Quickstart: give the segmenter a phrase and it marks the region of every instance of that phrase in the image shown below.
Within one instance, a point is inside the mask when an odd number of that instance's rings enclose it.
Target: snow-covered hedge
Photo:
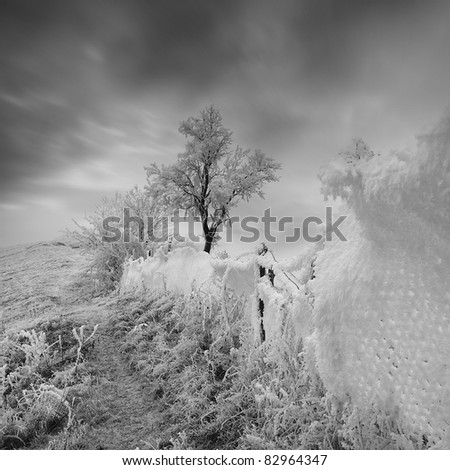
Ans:
[[[320,376],[329,391],[343,400],[350,397],[354,406],[363,408],[372,403],[395,416],[402,422],[407,432],[423,435],[437,446],[450,447],[450,211],[450,119],[445,119],[433,132],[419,139],[417,152],[396,152],[384,157],[370,154],[368,158],[356,158],[347,163],[341,161],[325,170],[321,176],[325,196],[341,197],[350,218],[342,230],[347,236],[347,243],[336,240],[326,244],[317,254],[314,280],[308,283],[314,298],[313,323],[315,355]]]
[[[375,155],[357,140],[354,151],[345,153],[346,158],[332,164],[320,174],[324,197],[341,198],[347,218],[341,229],[348,241],[332,240],[310,248],[289,262],[277,263],[269,256],[248,255],[237,259],[216,260],[192,248],[180,248],[167,255],[160,251],[154,258],[127,262],[122,280],[122,290],[164,288],[189,293],[192,288],[215,289],[216,294],[231,289],[237,297],[244,296],[250,301],[248,311],[257,336],[259,322],[256,298],[264,300],[264,323],[268,341],[284,334],[286,325],[295,324],[298,337],[302,339],[311,367],[318,373],[330,395],[341,405],[350,403],[355,411],[374,409],[400,423],[406,435],[413,436],[418,443],[424,438],[432,446],[450,449],[450,125],[448,117],[431,133],[419,138],[416,151],[394,152],[386,156]],[[258,264],[275,270],[275,287],[266,278],[259,279]]]
[[[212,268],[210,255],[191,246],[179,247],[172,252],[166,253],[162,247],[151,257],[127,261],[124,266],[124,272],[121,281],[120,288],[121,292],[149,290],[168,290],[188,294],[194,289],[213,289],[214,275],[214,269]]]

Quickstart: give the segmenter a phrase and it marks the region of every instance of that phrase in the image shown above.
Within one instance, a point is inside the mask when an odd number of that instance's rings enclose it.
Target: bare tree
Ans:
[[[249,200],[254,194],[264,197],[262,189],[265,183],[278,180],[276,172],[281,166],[259,150],[252,152],[238,147],[232,149],[232,132],[223,125],[221,114],[215,107],[211,106],[203,110],[198,117],[191,117],[181,123],[179,130],[187,139],[185,151],[179,155],[176,163],[159,167],[155,164],[146,168],[148,185],[147,189],[153,199],[168,209],[183,209],[189,211],[200,218],[205,241],[204,250],[209,253],[213,244],[217,239],[218,227],[230,220],[230,209],[236,206],[240,200]]]

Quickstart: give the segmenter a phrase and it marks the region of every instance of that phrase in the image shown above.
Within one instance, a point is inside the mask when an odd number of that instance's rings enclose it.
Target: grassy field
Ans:
[[[79,293],[77,283],[81,274],[86,267],[86,260],[79,250],[65,245],[59,242],[15,246],[10,248],[0,248],[0,307],[3,333],[7,333],[26,327],[32,326],[34,322],[57,317],[61,315],[71,314],[70,310],[76,309],[80,302]]]
[[[130,449],[139,447],[148,436],[148,424],[152,411],[152,406],[143,390],[143,386],[132,373],[119,350],[120,344],[114,336],[112,326],[117,298],[113,296],[93,297],[93,287],[86,272],[89,260],[76,246],[58,241],[25,245],[0,249],[0,305],[2,338],[15,338],[15,344],[3,342],[0,359],[4,371],[7,366],[20,366],[21,383],[18,391],[18,379],[11,374],[3,380],[1,387],[3,402],[0,411],[0,447],[107,449]],[[42,417],[42,402],[49,406],[47,398],[41,391],[54,387],[64,395],[48,423]],[[73,374],[78,343],[73,333],[74,327],[78,333],[84,324],[85,338],[98,326],[88,351],[83,350],[82,359]],[[22,330],[46,334],[46,342],[35,346],[34,342],[19,336]],[[17,403],[11,404],[13,395],[8,387],[8,377],[14,377],[13,390],[21,394]],[[26,359],[22,350],[30,349],[31,345],[46,350]],[[63,403],[70,408],[70,419],[66,412],[62,413]],[[44,359],[51,370],[45,373],[42,366]],[[62,382],[60,377],[65,374],[71,377]],[[56,341],[56,346],[46,348]],[[62,418],[55,420],[55,414]]]

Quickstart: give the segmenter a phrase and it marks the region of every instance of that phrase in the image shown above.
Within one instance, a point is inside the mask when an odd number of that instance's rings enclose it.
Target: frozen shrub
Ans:
[[[349,216],[341,228],[348,241],[331,240],[318,250],[315,263],[315,279],[308,284],[314,299],[313,325],[316,357],[319,373],[327,390],[344,403],[350,401],[353,408],[348,417],[353,424],[346,427],[347,438],[353,447],[395,447],[399,445],[421,447],[423,442],[432,447],[449,446],[450,402],[448,375],[450,348],[448,333],[450,326],[450,309],[448,287],[450,281],[449,218],[450,192],[450,118],[446,117],[432,132],[420,137],[415,150],[393,152],[389,155],[374,156],[361,142],[357,142],[355,150],[344,155],[347,159],[334,162],[320,174],[325,197],[340,198],[344,204],[343,212]],[[385,442],[375,438],[375,434],[386,437]],[[398,440],[403,431],[406,440]]]
[[[97,295],[114,290],[121,278],[123,270],[123,263],[130,258],[136,259],[147,256],[148,248],[146,241],[146,235],[136,223],[130,223],[130,236],[129,241],[125,241],[123,231],[119,226],[121,233],[121,239],[117,241],[105,241],[103,237],[111,237],[111,233],[106,231],[103,222],[106,217],[118,217],[123,222],[125,208],[129,209],[130,216],[139,217],[145,222],[149,216],[155,217],[157,210],[145,192],[135,187],[124,195],[117,193],[114,198],[103,198],[97,206],[92,214],[86,217],[83,223],[75,222],[77,229],[69,232],[71,237],[75,238],[90,257],[90,263],[88,269],[88,273],[91,280],[92,293]]]

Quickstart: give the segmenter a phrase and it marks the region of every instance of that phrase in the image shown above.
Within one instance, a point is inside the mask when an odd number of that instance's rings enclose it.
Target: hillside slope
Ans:
[[[85,274],[89,261],[80,249],[58,241],[46,243],[30,244],[0,249],[0,303],[2,338],[25,329],[30,329],[52,320],[63,322],[67,320],[74,325],[87,325],[89,331],[98,323],[97,341],[93,351],[89,353],[89,371],[92,377],[92,384],[82,403],[82,431],[71,443],[71,448],[96,449],[132,449],[140,446],[148,436],[152,413],[152,402],[147,399],[144,387],[133,375],[119,351],[120,344],[114,337],[111,321],[114,315],[116,296],[94,298],[85,294],[90,288]],[[46,448],[53,439],[52,447],[61,448],[62,440],[56,435],[50,435],[30,443],[32,448]],[[5,421],[5,409],[0,402],[0,431]],[[67,335],[71,336],[71,331],[65,331]],[[0,367],[4,358],[0,356]]]

